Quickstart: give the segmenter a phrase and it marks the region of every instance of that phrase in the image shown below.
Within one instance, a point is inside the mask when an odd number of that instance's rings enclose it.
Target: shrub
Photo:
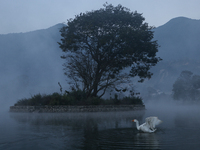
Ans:
[[[88,105],[99,105],[104,104],[103,99],[101,99],[97,97],[89,97],[88,99],[87,97],[85,104]]]
[[[131,105],[132,103],[132,105],[137,104],[143,105],[143,102],[141,98],[139,97],[125,97],[121,100],[121,104]]]
[[[132,105],[136,104],[143,105],[142,99],[139,97],[125,97],[121,99],[118,98],[118,94],[117,96],[116,94],[114,98],[106,99],[102,99],[98,97],[91,97],[87,98],[87,96],[85,92],[80,90],[76,90],[66,94],[60,94],[55,92],[55,93],[47,95],[43,95],[39,94],[32,96],[28,99],[25,98],[17,101],[17,103],[15,103],[15,106],[28,106],[55,105]]]
[[[29,105],[29,100],[25,98],[26,99],[22,99],[18,101],[18,102],[13,105],[15,106],[25,106]]]

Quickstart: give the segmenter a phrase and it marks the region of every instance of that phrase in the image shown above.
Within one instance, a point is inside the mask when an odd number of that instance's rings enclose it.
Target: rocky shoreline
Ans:
[[[47,113],[56,113],[73,112],[100,112],[117,111],[123,111],[140,110],[144,110],[145,108],[145,106],[143,105],[97,105],[79,106],[69,106],[63,105],[65,106],[10,106],[10,112],[30,112]]]

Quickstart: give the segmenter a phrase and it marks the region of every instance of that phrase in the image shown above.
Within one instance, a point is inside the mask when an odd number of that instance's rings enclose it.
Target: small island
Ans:
[[[43,95],[39,94],[27,99],[19,100],[15,105],[10,107],[10,111],[47,112],[92,111],[132,110],[144,108],[144,105],[141,98],[134,95],[134,87],[132,78],[138,77],[138,82],[143,82],[146,78],[150,79],[153,74],[150,71],[151,67],[155,66],[162,58],[156,56],[159,46],[156,40],[154,40],[154,34],[153,27],[144,22],[145,18],[140,13],[132,12],[127,8],[120,5],[114,6],[111,4],[105,3],[103,8],[76,15],[74,19],[69,19],[65,25],[60,30],[61,40],[57,42],[63,53],[61,57],[64,61],[64,72],[68,80],[68,84],[71,88],[70,92],[66,91],[62,95],[62,88],[59,82],[61,94],[55,93],[48,95]],[[128,96],[119,99],[117,94],[107,99],[102,98],[106,92],[111,92],[115,94],[114,90],[118,92],[129,92]]]
[[[93,98],[89,98],[85,97],[87,96],[85,92],[79,90],[77,91],[71,91],[73,92],[63,94],[55,93],[47,95],[43,95],[39,94],[35,95],[30,98],[27,99],[27,98],[19,100],[14,104],[15,105],[10,107],[10,112],[36,112],[53,113],[74,112],[98,112],[117,111],[126,111],[137,110],[141,110],[145,109],[145,107],[141,98],[139,97],[125,97],[122,99],[118,99],[118,97],[116,94],[114,98],[106,99],[99,98],[97,97]]]

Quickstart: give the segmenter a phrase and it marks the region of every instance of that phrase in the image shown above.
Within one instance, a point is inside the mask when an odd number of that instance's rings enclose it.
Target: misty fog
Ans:
[[[68,90],[69,86],[67,82],[67,78],[64,74],[63,67],[65,60],[61,59],[62,53],[58,43],[61,38],[59,30],[63,27],[64,24],[57,24],[49,28],[23,33],[15,33],[0,35],[0,90],[0,126],[1,130],[0,145],[0,149],[63,149],[155,149],[193,149],[191,150],[200,149],[199,138],[200,140],[200,102],[183,101],[174,100],[172,96],[173,85],[183,70],[187,70],[196,75],[200,75],[200,46],[199,42],[200,36],[200,20],[191,19],[183,17],[178,17],[170,20],[166,23],[154,29],[154,40],[158,40],[159,50],[157,56],[164,59],[150,70],[153,74],[152,78],[141,83],[137,82],[138,78],[133,78],[133,86],[135,91],[144,99],[145,110],[139,111],[111,112],[59,113],[15,113],[9,112],[9,107],[15,104],[19,99],[28,98],[36,94],[51,94],[54,92],[60,92],[59,81],[63,90]],[[156,127],[157,129],[155,133],[151,134],[142,133],[137,130],[135,123],[130,120],[134,119],[138,119],[140,124],[145,123],[145,118],[151,116],[156,116],[164,122]],[[111,96],[108,90],[106,97]],[[117,93],[121,96],[127,94]]]
[[[1,123],[0,126],[2,130],[1,142],[0,148],[4,149],[10,147],[10,148],[41,149],[96,149],[100,146],[103,150],[104,148],[125,149],[133,148],[142,149],[179,149],[186,150],[191,148],[195,150],[199,148],[200,129],[199,131],[200,121],[199,122],[200,113],[199,105],[189,105],[179,104],[169,100],[170,101],[157,101],[146,103],[146,111],[140,111],[111,112],[81,113],[55,113],[51,114],[45,113],[1,113],[0,119]],[[137,130],[135,123],[130,120],[134,119],[138,119],[140,124],[145,123],[145,118],[151,116],[156,116],[163,121],[160,125],[156,126],[156,132],[151,134],[147,133],[142,133]]]
[[[0,35],[0,53],[1,65],[0,63],[1,79],[0,86],[1,90],[0,101],[1,109],[8,111],[10,106],[22,98],[28,98],[36,94],[49,94],[55,92],[60,92],[58,82],[60,82],[64,90],[68,89],[67,79],[64,74],[63,67],[64,60],[60,58],[62,52],[57,42],[59,42],[61,38],[59,30],[64,24],[57,24],[55,26],[45,29],[24,33],[20,33]],[[163,60],[155,66],[151,68],[153,75],[150,80],[145,80],[144,83],[137,83],[137,79],[133,79],[133,85],[136,91],[140,92],[140,96],[144,98],[144,101],[150,101],[148,93],[150,89],[156,91],[157,96],[151,100],[157,99],[161,101],[160,95],[165,94],[165,99],[170,99],[172,92],[172,86],[180,74],[184,70],[188,70],[196,74],[200,74],[200,63],[198,58],[200,48],[198,42],[200,29],[196,27],[200,24],[200,21],[182,17],[178,17],[171,20],[162,26],[155,28],[155,38],[160,46],[157,56],[161,57]]]
[[[64,76],[62,63],[63,65],[64,61],[60,57],[62,53],[57,42],[61,39],[59,31],[63,24],[59,24],[55,26],[47,29],[41,30],[25,33],[2,35],[0,35],[0,46],[1,44],[0,52],[0,56],[1,62],[0,66],[1,72],[1,81],[0,86],[1,90],[0,101],[1,108],[8,110],[9,106],[13,105],[16,101],[22,98],[28,98],[38,93],[43,94],[49,94],[55,92],[59,92],[59,87],[58,82],[60,82],[64,89],[67,87],[66,81],[66,77]]]

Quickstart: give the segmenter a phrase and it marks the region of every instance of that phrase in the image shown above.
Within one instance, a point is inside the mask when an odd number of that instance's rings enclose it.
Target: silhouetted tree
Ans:
[[[140,76],[140,83],[146,78],[151,78],[152,74],[149,70],[152,66],[156,65],[161,59],[156,56],[158,46],[157,41],[152,41],[153,35],[152,27],[148,26],[148,24],[144,22],[144,17],[140,14],[136,12],[132,12],[128,9],[120,5],[115,7],[106,3],[102,9],[79,14],[73,19],[69,19],[66,26],[60,30],[62,38],[59,44],[61,49],[65,54],[61,57],[67,61],[64,65],[65,73],[69,78],[73,80],[73,83],[77,89],[81,88],[87,93],[88,97],[93,96],[103,96],[108,87],[113,87],[117,84],[122,83],[129,83],[130,77]],[[130,72],[128,73],[123,70],[127,67]]]
[[[189,71],[182,71],[179,78],[177,79],[173,85],[173,90],[172,88],[173,94],[173,98],[176,100],[182,100],[195,101],[200,100],[200,76],[198,75],[193,75],[193,73]]]

